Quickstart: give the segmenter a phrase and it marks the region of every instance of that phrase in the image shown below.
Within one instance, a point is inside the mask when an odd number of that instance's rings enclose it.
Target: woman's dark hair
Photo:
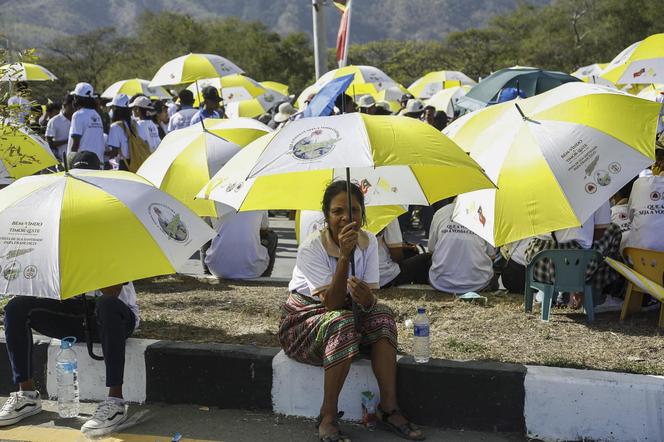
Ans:
[[[131,108],[125,107],[113,106],[113,115],[112,122],[123,121],[126,125],[132,135],[135,135],[132,126],[132,113]]]
[[[74,98],[74,106],[78,108],[83,108],[96,109],[96,102],[95,98],[91,97],[86,97],[75,95]]]
[[[329,215],[331,202],[334,197],[341,193],[346,193],[347,189],[347,182],[344,180],[337,180],[329,184],[324,193],[322,204],[322,209],[326,222],[329,218]],[[360,204],[361,208],[361,225],[366,225],[366,213],[364,201],[364,195],[360,188],[357,184],[351,182],[350,185],[351,194],[355,197]]]
[[[434,116],[434,120],[433,125],[436,129],[441,130],[442,130],[447,126],[448,122],[448,117],[445,111],[437,111]]]

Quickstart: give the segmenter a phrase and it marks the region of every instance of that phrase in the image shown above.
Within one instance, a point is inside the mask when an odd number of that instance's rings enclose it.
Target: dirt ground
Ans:
[[[408,290],[394,288],[378,292],[380,300],[395,310],[399,335],[399,352],[409,354],[412,345],[411,330],[406,329],[404,320],[415,317],[417,305],[426,307],[431,323],[431,357],[458,360],[493,360],[507,362],[664,375],[664,340],[656,326],[658,311],[652,311],[636,315],[623,323],[619,323],[619,312],[598,314],[594,323],[588,324],[584,314],[566,309],[554,310],[548,323],[540,321],[537,307],[534,314],[523,313],[522,296],[499,292],[482,294],[488,297],[487,305],[469,303],[433,290]],[[278,346],[277,333],[281,307],[287,296],[287,287],[255,283],[210,280],[204,281],[180,275],[144,280],[136,283],[142,321],[136,337],[171,340]]]

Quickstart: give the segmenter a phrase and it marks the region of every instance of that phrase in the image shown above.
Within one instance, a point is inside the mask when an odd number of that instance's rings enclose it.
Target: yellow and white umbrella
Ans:
[[[637,93],[637,97],[654,101],[656,100],[658,96],[664,94],[664,82],[659,84],[652,84],[647,86]]]
[[[237,101],[249,100],[267,92],[267,89],[254,80],[243,75],[234,74],[229,76],[201,79],[197,83],[193,83],[186,88],[195,95],[195,106],[197,106],[200,100],[200,95],[204,87],[211,86],[221,90],[223,100],[225,104]]]
[[[455,106],[456,102],[470,90],[470,86],[457,86],[441,90],[425,101],[424,104],[427,105],[434,106],[437,111],[445,111],[449,117],[454,116]]]
[[[654,141],[660,105],[611,89],[579,82],[565,84],[535,97],[498,104],[464,116],[442,131],[469,153],[486,171],[488,175],[497,185],[498,190],[482,190],[458,196],[453,218],[495,246],[540,234],[581,225],[618,190],[642,170],[655,161]]]
[[[243,118],[234,120],[206,119],[205,130],[200,123],[168,134],[162,141],[156,151],[142,164],[137,173],[165,192],[175,197],[200,216],[218,217],[229,211],[213,201],[195,198],[200,189],[218,172],[221,167],[247,143],[271,131],[270,128],[254,120]],[[239,144],[228,139],[229,138],[245,143]]]
[[[241,69],[229,60],[221,56],[210,54],[200,54],[190,53],[190,54],[173,59],[163,65],[157,72],[149,84],[153,86],[174,85],[186,83],[191,83],[203,79],[243,73]]]
[[[476,82],[463,73],[458,71],[447,71],[443,70],[428,73],[414,82],[408,87],[408,91],[416,97],[424,99],[431,97],[440,91],[449,88],[463,86],[473,86],[477,84]]]
[[[605,256],[606,263],[632,283],[641,291],[654,297],[661,302],[664,303],[664,287],[658,283],[653,281],[635,270],[620,262]]]
[[[6,182],[12,179],[16,179],[33,174],[44,169],[58,164],[58,160],[56,159],[47,143],[37,135],[26,129],[11,125],[0,124],[0,180]]]
[[[247,146],[229,161],[200,193],[199,197],[214,199],[238,210],[285,209],[320,210],[320,202],[326,186],[334,179],[345,179],[348,170],[351,180],[356,181],[366,196],[367,205],[428,204],[450,196],[473,189],[493,187],[491,182],[473,160],[433,127],[415,119],[393,116],[376,116],[355,113],[336,116],[306,118],[293,121],[278,131],[264,136]]]
[[[124,94],[130,97],[136,94],[140,93],[152,99],[168,99],[173,98],[166,89],[160,86],[150,86],[150,82],[147,80],[135,78],[133,79],[117,81],[107,88],[101,95],[102,97],[110,99],[114,98],[117,94]]]
[[[2,275],[0,279],[0,293],[59,299],[63,299],[101,288],[151,276],[174,273],[204,243],[216,234],[196,215],[172,197],[154,187],[144,179],[128,172],[75,170],[65,173],[42,175],[22,178],[0,192],[0,264]]]
[[[57,80],[57,77],[47,69],[42,66],[36,64],[19,62],[17,63],[7,64],[0,67],[0,81],[4,82],[7,81],[50,81]]]
[[[626,48],[612,60],[602,73],[602,77],[616,84],[647,84],[664,82],[664,33],[652,35],[645,39],[635,43]]]
[[[274,91],[280,94],[285,96],[289,96],[290,92],[289,91],[289,86],[285,84],[279,82],[273,81],[263,81],[259,83],[267,89],[273,90]]]
[[[225,106],[225,112],[228,118],[237,118],[241,117],[254,118],[259,116],[269,111],[278,104],[289,100],[289,98],[269,89],[268,91],[252,99],[232,102]]]
[[[603,78],[601,75],[606,67],[608,66],[608,63],[597,63],[585,66],[584,66],[571,73],[571,75],[576,77],[587,83],[604,85],[610,87],[616,87],[616,85],[610,81]]]

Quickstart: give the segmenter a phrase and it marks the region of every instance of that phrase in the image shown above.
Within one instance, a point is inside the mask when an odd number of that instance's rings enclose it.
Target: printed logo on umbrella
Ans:
[[[21,264],[15,261],[5,267],[2,273],[5,280],[9,281],[17,278],[21,271]]]
[[[149,206],[148,211],[152,220],[169,238],[179,242],[185,242],[188,238],[188,230],[180,218],[180,215],[165,205],[154,203]]]
[[[294,157],[301,160],[316,160],[330,153],[341,139],[338,131],[329,127],[320,127],[306,130],[297,135],[290,144],[291,151]]]

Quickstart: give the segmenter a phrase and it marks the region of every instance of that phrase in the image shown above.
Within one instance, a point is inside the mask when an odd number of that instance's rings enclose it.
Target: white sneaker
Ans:
[[[595,314],[596,313],[610,312],[617,311],[621,311],[623,302],[623,300],[619,298],[614,297],[610,295],[607,295],[605,301],[601,304],[594,307]]]
[[[34,398],[20,391],[9,394],[10,395],[0,411],[0,426],[6,426],[15,424],[25,418],[36,414],[42,411],[41,401],[40,399],[39,392],[37,392]]]
[[[81,428],[81,432],[89,436],[101,435],[111,433],[121,424],[126,421],[128,416],[127,411],[127,406],[124,404],[118,404],[114,401],[108,399],[98,405],[93,415]]]

